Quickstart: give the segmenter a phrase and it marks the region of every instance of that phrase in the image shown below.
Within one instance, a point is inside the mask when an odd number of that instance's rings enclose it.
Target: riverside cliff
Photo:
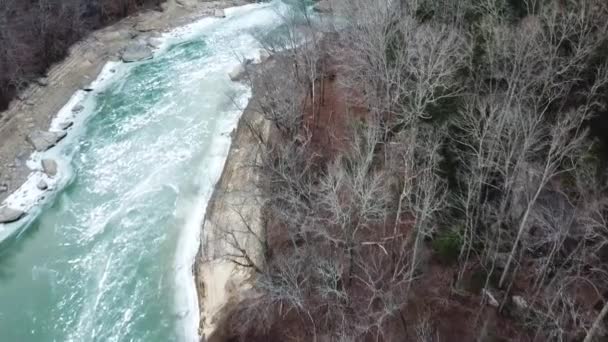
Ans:
[[[201,234],[202,241],[194,266],[196,285],[199,297],[200,318],[199,335],[206,341],[220,340],[221,333],[216,330],[223,314],[228,311],[229,307],[242,301],[247,294],[253,274],[253,268],[239,266],[256,260],[242,260],[240,250],[246,250],[248,255],[258,259],[261,248],[256,237],[261,235],[261,203],[258,184],[260,175],[258,170],[254,167],[260,158],[259,141],[268,135],[270,122],[265,119],[257,107],[258,100],[260,96],[260,87],[256,85],[254,74],[271,69],[275,61],[271,58],[260,65],[252,66],[250,75],[253,80],[252,96],[240,119],[236,130],[231,133],[232,143],[221,177],[216,185],[212,198],[208,204]]]

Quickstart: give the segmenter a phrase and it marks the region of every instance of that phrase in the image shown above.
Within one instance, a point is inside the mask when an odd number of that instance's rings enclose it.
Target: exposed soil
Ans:
[[[235,250],[235,244],[226,241],[238,243],[240,248],[246,249],[249,255],[255,256],[259,253],[260,247],[250,233],[249,229],[260,235],[261,205],[258,192],[258,172],[253,166],[259,157],[257,134],[253,134],[252,127],[263,136],[267,136],[271,125],[256,108],[257,99],[260,95],[259,88],[254,85],[252,97],[239,120],[236,130],[231,133],[232,143],[220,178],[208,203],[202,230],[202,242],[195,263],[194,270],[199,300],[200,316],[199,333],[203,341],[217,340],[217,335],[212,337],[227,308],[246,299],[249,294],[246,290],[250,288],[251,269],[240,267],[230,261],[233,253],[238,254]],[[261,65],[254,66],[255,72],[273,68],[273,58]]]
[[[529,341],[526,331],[512,317],[487,304],[480,305],[483,300],[480,287],[476,283],[477,269],[474,265],[457,287],[456,280],[458,271],[457,266],[436,256],[429,245],[424,245],[422,254],[422,270],[411,290],[407,307],[401,308],[402,315],[389,320],[383,328],[383,341],[419,341],[419,327],[425,324],[433,329],[433,341],[476,341],[484,333],[483,341]],[[343,81],[345,76],[338,59],[328,55],[325,60],[327,67],[326,77],[317,83],[324,93],[322,102],[313,108],[309,97],[305,99],[304,132],[310,136],[311,153],[321,156],[319,162],[321,167],[349,148],[353,126],[357,121],[365,121],[368,114],[358,102],[355,92],[347,87]],[[221,312],[216,314],[215,329],[210,341],[306,341],[311,339],[311,323],[302,315],[292,312],[285,313],[283,307],[267,308],[265,314],[247,311],[260,305],[255,291],[245,291],[246,287],[242,287],[239,295],[229,299]],[[235,149],[239,152],[232,153],[217,191],[219,195],[208,209],[208,214],[217,220],[226,213],[225,209],[218,210],[218,201],[224,201],[225,191],[236,180],[232,158],[239,158],[238,153],[242,153],[241,158],[247,155],[239,149],[248,134],[241,124],[235,138]],[[262,211],[263,220],[267,226],[267,239],[274,258],[279,258],[286,253],[290,253],[290,242],[280,222],[274,219],[272,212]],[[379,249],[365,249],[370,258],[384,258]],[[349,290],[354,298],[366,291],[353,284]],[[405,225],[400,228],[404,235],[411,234],[411,226]],[[310,302],[308,307],[323,307],[323,302]],[[361,341],[377,341],[377,337],[370,334]],[[331,341],[331,336],[316,336],[319,341]],[[246,111],[242,121],[255,114]],[[279,135],[271,134],[270,139],[280,139]],[[383,227],[377,227],[376,238]],[[500,302],[499,294],[495,294]]]
[[[350,147],[352,131],[357,121],[364,121],[368,114],[363,105],[359,103],[357,94],[345,84],[344,71],[340,66],[344,64],[339,54],[331,53],[332,49],[327,38],[320,42],[320,50],[326,52],[323,57],[323,64],[325,76],[318,80],[316,85],[321,93],[321,101],[313,107],[309,93],[305,101],[304,127],[311,134],[311,149],[323,157],[326,161],[330,160],[339,153]]]

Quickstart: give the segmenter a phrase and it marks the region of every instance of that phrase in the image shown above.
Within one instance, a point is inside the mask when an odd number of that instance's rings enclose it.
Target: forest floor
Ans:
[[[261,247],[247,231],[251,229],[260,236],[265,233],[268,250],[279,256],[288,244],[285,230],[275,224],[261,202],[256,183],[262,176],[259,169],[252,167],[260,156],[252,146],[256,146],[256,137],[249,128],[252,122],[264,139],[281,143],[276,131],[255,108],[256,88],[254,81],[253,96],[233,135],[233,141],[222,176],[208,205],[203,233],[203,244],[195,266],[196,279],[201,307],[201,332],[208,342],[217,342],[243,339],[249,341],[284,341],[288,335],[295,340],[305,340],[310,328],[297,317],[286,316],[268,318],[266,329],[254,332],[235,325],[233,316],[251,302],[255,302],[260,294],[252,285],[255,274],[251,268],[240,267],[228,260],[227,255],[234,245],[226,245],[226,241],[238,241],[247,253],[260,258]],[[477,275],[477,265],[472,265],[460,285],[455,284],[458,268],[451,260],[444,260],[436,254],[428,241],[422,251],[426,271],[421,274],[409,297],[411,298],[402,318],[406,328],[396,319],[388,324],[384,333],[387,341],[416,340],[419,326],[435,326],[438,340],[474,341],[480,326],[489,331],[488,340],[500,340],[527,341],[527,336],[518,327],[513,318],[517,312],[502,316],[496,306],[479,304],[483,299]],[[339,53],[325,56],[326,75],[317,85],[323,94],[321,101],[313,109],[309,97],[305,99],[303,133],[310,137],[310,155],[316,156],[316,165],[323,168],[351,147],[353,132],[358,122],[365,122],[370,115],[358,101],[359,97],[348,86]],[[236,232],[236,236],[227,236],[226,231]],[[265,68],[273,68],[270,62]],[[233,255],[241,255],[237,249]],[[267,231],[262,230],[265,224]]]
[[[436,329],[438,340],[444,340],[448,336],[448,340],[461,341],[473,341],[477,339],[476,333],[482,325],[491,332],[490,338],[521,341],[525,341],[527,337],[518,330],[511,317],[501,316],[496,308],[489,305],[479,306],[482,299],[480,287],[476,279],[477,265],[471,265],[471,271],[465,275],[462,284],[456,285],[458,266],[451,260],[443,260],[433,249],[427,241],[422,248],[423,262],[427,269],[420,275],[416,284],[412,289],[408,306],[402,308],[404,319],[408,327],[416,327],[430,322]],[[370,114],[360,100],[359,90],[348,85],[346,70],[342,67],[347,63],[339,52],[324,56],[325,76],[320,85],[322,94],[321,103],[314,109],[308,104],[305,108],[305,126],[311,136],[310,154],[320,156],[321,167],[325,167],[341,154],[346,152],[352,147],[355,127],[359,124],[370,120]],[[385,335],[386,341],[417,340],[417,329],[408,329],[404,332],[402,325],[397,322],[386,327]],[[323,46],[323,50],[340,49],[339,44],[333,43],[331,39],[326,39],[321,42],[330,46]],[[279,322],[279,330],[296,332],[298,326],[282,327]],[[271,239],[268,249],[279,248]],[[382,168],[386,166],[377,163],[376,166]],[[275,229],[269,227],[269,235]],[[305,336],[306,328],[301,333]]]
[[[77,90],[87,87],[99,74],[105,64],[109,61],[118,61],[122,50],[129,44],[137,40],[144,40],[176,27],[182,26],[201,18],[214,15],[215,9],[243,5],[250,2],[245,0],[224,0],[203,2],[179,0],[170,0],[163,5],[163,11],[145,10],[121,20],[102,29],[91,32],[82,40],[71,47],[66,58],[50,68],[44,82],[34,82],[14,100],[6,111],[0,113],[0,203],[21,186],[27,179],[31,171],[26,163],[34,149],[26,140],[27,135],[36,131],[47,131],[52,120],[57,113]]]

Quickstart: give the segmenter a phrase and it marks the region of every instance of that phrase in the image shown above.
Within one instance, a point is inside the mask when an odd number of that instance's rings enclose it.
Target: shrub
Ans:
[[[431,242],[434,251],[442,263],[454,263],[458,258],[463,242],[461,233],[461,229],[447,229],[449,230],[440,231]]]

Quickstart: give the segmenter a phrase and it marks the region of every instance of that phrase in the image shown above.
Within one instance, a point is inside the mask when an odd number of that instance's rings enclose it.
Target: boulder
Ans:
[[[191,8],[196,7],[198,0],[176,0],[177,5],[180,6],[187,8]]]
[[[8,185],[6,184],[0,184],[0,193],[3,193],[8,191]]]
[[[161,12],[165,12],[169,10],[171,6],[169,2],[163,2],[162,4],[161,2],[160,8],[159,8]]]
[[[45,180],[41,179],[37,184],[37,188],[42,191],[44,191],[48,189],[48,185]]]
[[[137,42],[133,44],[126,47],[121,56],[122,61],[126,63],[134,62],[146,60],[153,58],[153,54],[151,49],[144,43]]]
[[[37,79],[36,82],[39,86],[44,87],[48,86],[49,83],[48,78],[44,77]]]
[[[26,151],[22,151],[18,153],[15,158],[15,162],[21,165],[26,165],[26,164],[29,159],[30,155],[31,154]]]
[[[332,12],[332,8],[330,0],[319,0],[313,7],[313,11],[320,13],[330,13]]]
[[[34,148],[37,152],[43,152],[49,149],[54,146],[68,134],[65,132],[53,132],[35,131],[27,136],[26,139]]]
[[[162,42],[158,38],[154,37],[150,37],[146,39],[146,42],[147,46],[153,49],[157,49],[161,46]]]
[[[66,130],[73,126],[73,121],[67,121],[59,124],[60,129],[65,130]]]
[[[224,18],[226,17],[225,12],[223,9],[215,9],[214,14],[215,17],[218,18]]]
[[[116,30],[107,29],[96,32],[95,34],[94,34],[99,41],[103,43],[111,43],[124,40],[124,39],[128,39],[128,38],[130,34],[127,30]]]
[[[25,214],[23,211],[6,207],[1,207],[0,210],[0,223],[9,223],[17,221],[22,218]]]
[[[158,22],[153,20],[147,20],[149,21],[144,21],[140,22],[136,25],[135,29],[140,32],[147,32],[156,31],[160,30],[160,26]]]
[[[42,162],[42,166],[43,170],[48,176],[53,177],[58,174],[57,173],[58,167],[56,161],[55,161],[51,159],[43,159]]]
[[[516,295],[512,297],[513,303],[518,311],[523,312],[525,312],[528,308],[528,304],[526,300],[521,296]]]
[[[82,104],[78,104],[72,108],[72,113],[79,113],[84,110],[84,106]]]
[[[245,76],[247,72],[245,64],[240,64],[236,67],[228,74],[231,80],[235,82],[238,81],[242,80]]]

